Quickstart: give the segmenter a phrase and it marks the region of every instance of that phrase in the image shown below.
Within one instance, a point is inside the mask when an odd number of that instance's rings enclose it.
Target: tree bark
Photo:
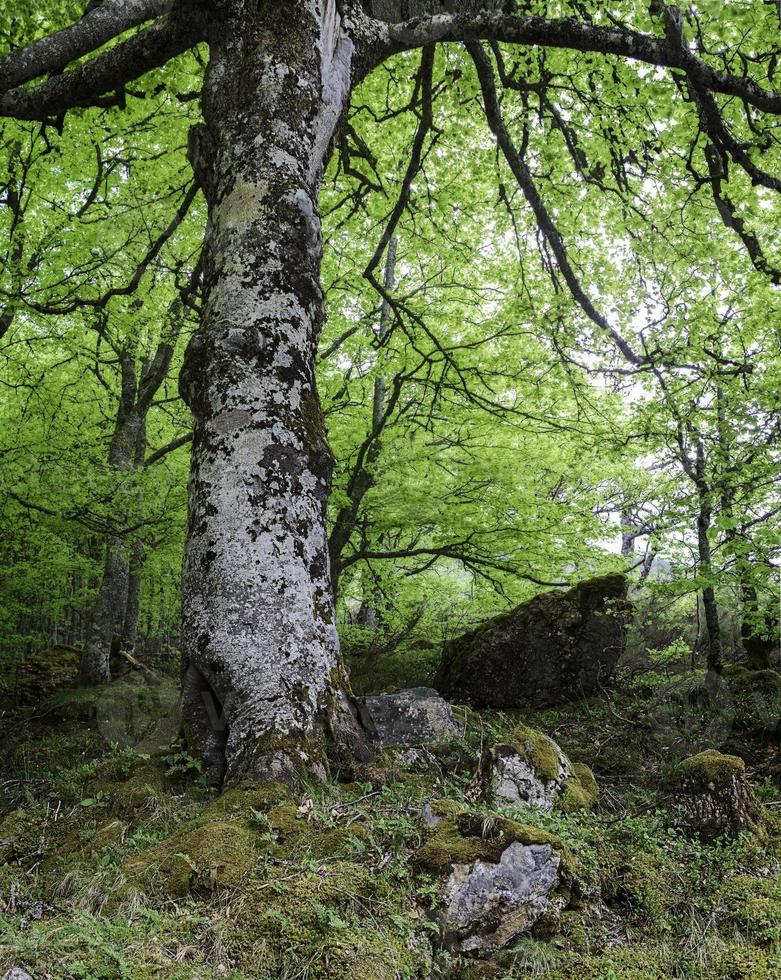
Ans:
[[[745,574],[741,579],[741,640],[749,668],[753,670],[772,670],[772,655],[775,645],[773,637],[773,624],[769,615],[760,616],[759,601],[756,588],[745,580]]]
[[[706,467],[705,452],[702,437],[698,434],[696,446],[695,481],[697,490],[698,508],[696,523],[698,550],[698,562],[700,574],[705,578],[705,584],[702,589],[702,597],[708,640],[706,659],[709,672],[719,674],[722,669],[722,644],[718,605],[714,588],[712,584],[714,573],[709,533],[712,521],[711,493],[706,481]]]
[[[129,544],[124,535],[111,532],[106,539],[104,569],[81,662],[81,681],[85,684],[109,683],[111,677],[110,660],[113,640],[122,633],[127,605],[129,581]],[[131,354],[124,350],[120,352],[122,387],[108,461],[110,468],[119,474],[132,470],[135,450],[144,418],[136,409],[137,378],[135,364]],[[127,517],[129,503],[121,487],[116,497],[119,522]]]
[[[181,392],[195,415],[188,533],[183,576],[183,720],[186,735],[214,780],[326,778],[328,734],[361,756],[369,753],[349,703],[336,629],[325,526],[332,463],[315,382],[316,345],[324,317],[324,298],[319,283],[322,246],[317,200],[324,167],[351,90],[353,46],[339,19],[334,0],[225,0],[211,16],[208,33],[210,60],[203,91],[204,124],[191,133],[190,156],[207,198],[209,217],[204,248],[204,312],[201,328],[188,347],[181,382]]]
[[[130,553],[127,596],[121,641],[123,650],[131,654],[135,652],[138,630],[138,620],[140,605],[142,574],[145,558],[145,550],[143,541],[140,536],[134,536],[130,548]],[[145,412],[138,428],[134,453],[134,468],[137,473],[143,468],[147,446],[147,417]],[[140,486],[136,493],[136,510],[140,517],[143,507],[143,496]]]

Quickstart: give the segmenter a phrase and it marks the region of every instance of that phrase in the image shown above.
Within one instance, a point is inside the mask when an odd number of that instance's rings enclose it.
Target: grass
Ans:
[[[59,709],[41,718],[8,710],[0,718],[0,779],[6,791],[0,801],[0,842],[15,819],[25,827],[16,853],[0,865],[0,970],[23,965],[38,980],[118,978],[346,978],[547,977],[553,980],[659,980],[679,977],[706,980],[770,980],[781,975],[781,844],[771,820],[771,834],[705,843],[686,835],[665,786],[678,752],[671,751],[670,728],[653,724],[659,686],[641,677],[603,698],[547,712],[470,713],[466,735],[440,752],[437,766],[423,773],[394,768],[359,783],[310,786],[293,800],[274,793],[236,797],[235,805],[211,806],[196,762],[179,746],[153,759],[102,741],[84,713]],[[594,767],[602,798],[595,812],[541,814],[531,810],[502,810],[497,814],[557,836],[574,856],[577,878],[570,904],[556,922],[542,924],[489,964],[461,959],[441,950],[435,921],[440,878],[415,860],[429,833],[419,815],[429,800],[446,800],[491,822],[474,790],[480,750],[507,736],[520,722],[544,730],[573,758]],[[763,801],[777,803],[777,748],[747,733],[736,736]],[[243,841],[238,864],[229,865],[232,839]]]

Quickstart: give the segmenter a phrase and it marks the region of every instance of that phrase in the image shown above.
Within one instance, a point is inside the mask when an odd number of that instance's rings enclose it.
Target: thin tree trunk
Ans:
[[[721,512],[730,519],[725,536],[726,551],[734,557],[739,587],[741,608],[740,635],[742,647],[750,668],[760,670],[771,669],[772,640],[763,634],[759,621],[759,606],[757,592],[751,580],[751,557],[743,554],[736,546],[738,537],[736,529],[734,491],[727,477],[723,474],[721,484]],[[732,450],[734,438],[729,426],[723,391],[719,386],[716,391],[716,401],[722,472],[735,468]]]
[[[122,634],[122,648],[129,653],[134,654],[137,638],[143,565],[145,558],[144,540],[137,534],[133,539],[130,549],[129,575],[126,606]],[[147,445],[146,414],[142,414],[140,421],[134,453],[134,471],[139,472],[143,468]],[[136,493],[136,511],[140,515],[143,508],[143,496],[140,486]]]
[[[124,534],[110,533],[106,539],[103,575],[93,610],[81,665],[81,681],[85,684],[109,683],[111,675],[110,661],[113,641],[122,633],[127,604],[129,581],[129,546]],[[109,467],[119,475],[132,469],[140,419],[135,407],[137,384],[135,366],[132,355],[123,350],[120,355],[122,375],[122,388],[109,455]],[[116,497],[114,519],[117,524],[125,523],[129,512],[129,503],[125,491],[120,489]]]
[[[366,494],[374,482],[373,466],[381,452],[381,436],[386,422],[387,380],[384,375],[378,374],[374,381],[373,392],[371,428],[358,451],[356,462],[347,484],[347,502],[338,512],[330,534],[328,543],[333,593],[337,598],[342,565],[343,553],[355,530],[361,505]],[[390,293],[395,287],[395,275],[397,248],[397,240],[394,236],[388,244],[384,278],[385,290]],[[387,300],[383,300],[377,334],[380,341],[386,336],[390,321],[390,308]],[[398,390],[391,397],[393,407],[398,399]]]
[[[705,454],[702,439],[698,435],[696,451],[696,482],[698,498],[698,510],[696,519],[699,571],[706,583],[702,589],[703,608],[708,638],[706,659],[709,672],[720,673],[722,669],[722,645],[718,606],[714,587],[712,583],[714,574],[709,532],[712,520],[712,508],[709,488],[706,482]]]
[[[325,529],[326,503],[333,468],[315,382],[315,350],[325,311],[319,280],[322,250],[318,197],[323,170],[350,91],[353,45],[341,27],[334,0],[225,0],[210,17],[210,59],[203,90],[204,124],[191,133],[190,155],[210,207],[204,255],[204,311],[201,329],[189,344],[180,389],[195,417],[191,471],[189,525],[183,576],[183,717],[185,732],[213,779],[272,778],[294,782],[304,775],[326,777],[328,733],[365,755],[365,742],[350,707],[339,653]]]

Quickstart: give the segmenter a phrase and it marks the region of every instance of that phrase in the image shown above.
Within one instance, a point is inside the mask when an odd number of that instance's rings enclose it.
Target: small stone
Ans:
[[[33,980],[33,978],[24,970],[18,967],[13,967],[5,973],[2,980]]]
[[[440,823],[443,818],[435,812],[430,803],[426,803],[421,810],[421,820],[427,828],[432,829],[436,827]]]
[[[447,741],[462,735],[463,729],[456,720],[449,704],[432,689],[421,687],[395,693],[359,698],[357,704],[361,722],[371,739],[383,747],[409,747]]]

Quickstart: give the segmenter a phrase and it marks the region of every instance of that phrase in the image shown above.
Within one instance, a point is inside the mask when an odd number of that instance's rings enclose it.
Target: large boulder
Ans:
[[[457,721],[449,704],[434,689],[421,687],[390,694],[384,694],[356,699],[361,723],[372,740],[381,747],[402,748],[448,741],[463,733],[463,728]]]
[[[626,625],[630,605],[627,599],[627,580],[624,575],[613,574],[583,582],[569,591],[542,593],[511,611],[482,623],[477,629],[447,643],[433,684],[445,698],[469,703],[477,707],[547,707],[595,694],[612,673],[625,647]]]

